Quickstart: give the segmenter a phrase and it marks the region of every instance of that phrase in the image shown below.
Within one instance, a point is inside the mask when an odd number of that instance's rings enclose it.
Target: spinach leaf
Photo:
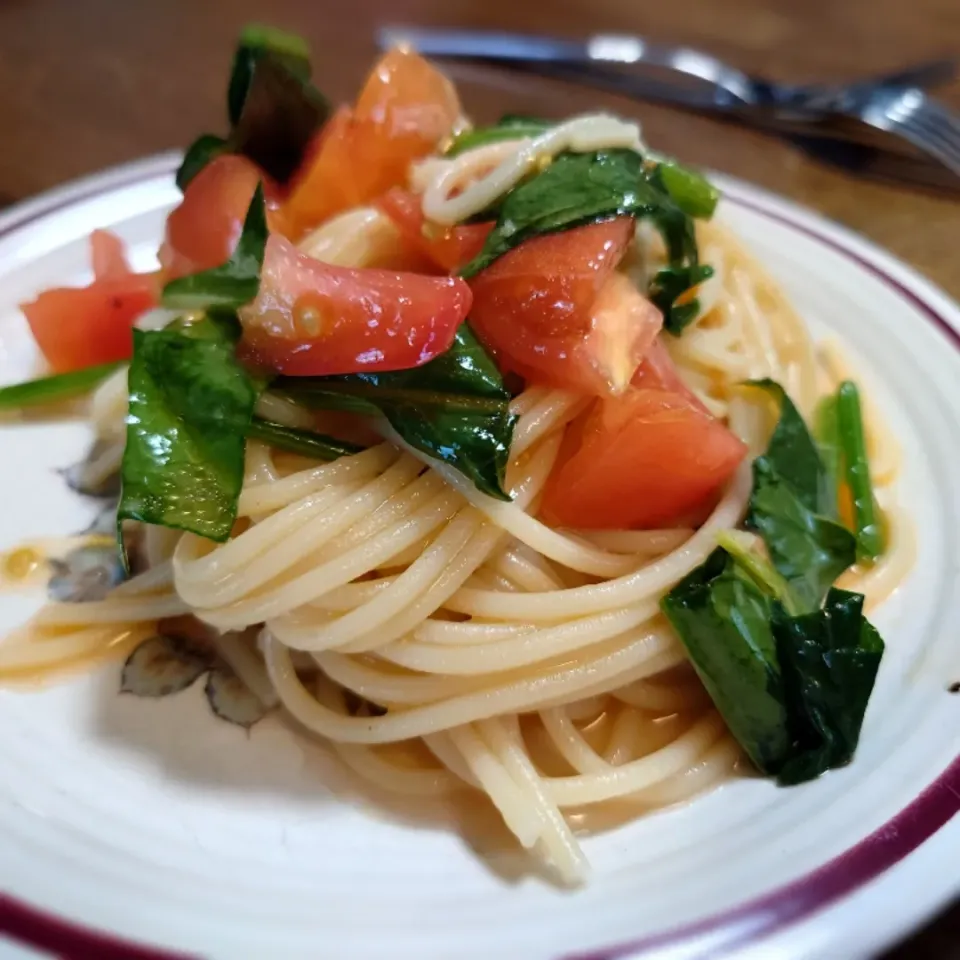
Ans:
[[[816,609],[830,586],[855,560],[855,539],[847,529],[835,521],[824,518],[806,507],[790,484],[763,457],[754,462],[754,487],[750,502],[748,524],[762,535],[773,565],[786,580],[803,610]]]
[[[260,61],[270,59],[282,66],[294,77],[305,83],[309,78],[311,70],[309,46],[303,38],[265,25],[249,24],[242,31],[234,57],[227,95],[228,119],[233,126],[239,123],[253,84],[257,66]]]
[[[855,752],[862,723],[883,652],[883,643],[874,627],[862,616],[863,596],[831,588],[822,609],[791,617],[786,607],[795,601],[757,557],[744,564],[744,556],[720,548],[662,599],[661,608],[684,645],[700,678],[735,738],[758,768],[786,785],[806,781],[849,761]]]
[[[260,441],[274,447],[305,456],[330,461],[359,452],[364,448],[354,444],[308,430],[293,428],[254,416],[245,433],[248,438]]]
[[[836,399],[837,426],[847,484],[852,498],[856,528],[857,552],[859,559],[871,563],[883,554],[885,547],[885,533],[873,492],[858,390],[854,383],[846,381],[839,386]]]
[[[698,299],[690,297],[689,292],[714,274],[713,268],[707,265],[695,264],[676,268],[667,267],[660,270],[653,276],[648,293],[651,300],[661,311],[664,317],[664,329],[675,336],[679,336],[685,327],[697,317],[700,307]]]
[[[235,310],[257,296],[268,233],[262,184],[259,184],[251,201],[237,246],[229,260],[220,266],[195,274],[175,279],[166,284],[162,292],[161,302],[166,307],[189,310],[208,309]]]
[[[518,185],[506,195],[500,207],[497,223],[478,256],[461,270],[461,276],[472,277],[508,251],[529,238],[623,215],[652,218],[663,235],[670,259],[696,261],[696,241],[691,221],[665,193],[645,177],[643,159],[633,150],[620,149],[590,153],[562,153],[540,174]]]
[[[713,216],[720,196],[719,192],[701,173],[674,160],[649,157],[645,166],[651,171],[650,175],[686,214],[697,219],[709,219]],[[524,138],[536,138],[556,126],[557,122],[523,115],[507,114],[502,117],[492,126],[468,129],[454,136],[443,154],[448,157],[454,157],[462,153],[488,144]]]
[[[684,645],[698,675],[735,738],[762,772],[774,775],[788,758],[791,745],[787,725],[787,712],[771,623],[774,599],[721,548],[716,549],[702,566],[694,570],[661,600],[661,608]]]
[[[684,301],[684,295],[710,275],[709,268],[700,267],[693,221],[678,205],[639,154],[626,148],[590,153],[567,153],[559,155],[544,171],[520,182],[488,211],[483,211],[483,218],[497,217],[497,222],[480,253],[459,272],[469,279],[526,239],[624,215],[651,219],[663,236],[670,266],[655,277],[650,292],[664,316],[665,329],[676,335],[696,316],[698,306],[695,300]]]
[[[720,534],[718,550],[662,599],[661,605],[729,728],[759,769],[786,784],[802,782],[852,759],[883,651],[883,643],[874,627],[863,616],[863,596],[832,588],[833,580],[855,561],[856,538],[835,520],[835,495],[830,476],[798,411],[778,384],[763,380],[752,385],[766,391],[779,406],[779,418],[764,455],[754,461],[754,482],[746,524],[761,533],[771,562],[745,548],[735,533]],[[820,428],[831,437],[829,449],[836,447],[839,409],[837,403],[821,411]]]
[[[131,519],[189,531],[219,542],[228,538],[236,517],[237,502],[244,476],[245,435],[251,421],[258,390],[234,357],[236,330],[232,324],[209,318],[189,326],[146,332],[133,329],[134,351],[129,374],[129,407],[126,445],[121,468],[122,489],[117,520]]]
[[[516,417],[509,412],[510,396],[497,369],[467,326],[462,324],[450,350],[421,367],[408,370],[326,377],[280,377],[271,387],[306,406],[321,409],[340,409],[366,414],[382,414],[402,438],[413,447],[452,466],[471,479],[481,491],[501,499],[509,499],[502,486]]]
[[[472,149],[494,143],[524,138],[534,138],[542,134],[554,126],[554,122],[518,115],[504,115],[495,125],[466,130],[454,136],[444,154],[448,157],[453,157]]]
[[[775,567],[786,579],[803,611],[816,610],[832,582],[855,561],[856,541],[852,534],[836,521],[828,478],[814,443],[799,413],[781,386],[766,379],[752,384],[768,393],[779,405],[779,420],[764,455],[755,460],[753,466],[753,488],[745,525],[761,534]]]
[[[231,134],[230,142],[234,151],[248,157],[280,184],[285,184],[300,166],[309,145],[329,115],[329,104],[317,89],[272,57],[262,57],[256,63],[242,113]]]
[[[862,723],[884,650],[883,642],[873,625],[862,616],[863,596],[833,588],[828,592],[823,609],[791,619],[778,612],[772,621],[791,724],[792,755],[779,772],[779,781],[785,785],[811,780],[826,770],[844,765],[852,759],[858,743]]]
[[[329,104],[310,82],[309,50],[306,42],[297,36],[262,26],[250,26],[243,31],[234,59],[227,95],[230,132],[226,138],[205,134],[190,146],[177,174],[177,183],[182,191],[200,170],[215,157],[226,152],[238,153],[250,158],[279,183],[285,183],[299,166],[308,145],[329,115]]]
[[[66,373],[36,379],[0,388],[0,410],[9,409],[17,409],[57,402],[83,395],[91,390],[124,364],[120,362],[103,364]]]

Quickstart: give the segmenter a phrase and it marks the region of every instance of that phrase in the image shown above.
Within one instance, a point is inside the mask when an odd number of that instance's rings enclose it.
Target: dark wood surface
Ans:
[[[379,23],[397,22],[509,29],[574,36],[597,31],[638,33],[653,39],[700,47],[745,68],[785,80],[841,79],[880,71],[960,50],[960,0],[630,0],[270,0],[13,0],[0,0],[0,205],[13,202],[98,169],[185,144],[201,131],[222,131],[224,87],[233,41],[242,24],[262,19],[304,33],[313,43],[317,84],[335,100],[351,97],[374,56],[373,31]],[[794,146],[698,117],[603,96],[585,89],[474,69],[452,70],[468,110],[479,119],[491,118],[506,109],[556,116],[600,103],[643,119],[648,139],[664,152],[754,181],[817,209],[884,245],[960,298],[960,202],[905,189],[861,181],[809,159]],[[960,906],[892,953],[887,960],[960,960]],[[960,83],[944,89],[943,98],[960,109]]]

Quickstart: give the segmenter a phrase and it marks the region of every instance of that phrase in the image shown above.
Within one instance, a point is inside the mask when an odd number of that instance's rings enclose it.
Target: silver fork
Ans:
[[[922,151],[935,157],[946,167],[960,176],[960,117],[940,104],[916,87],[901,89],[879,89],[866,96],[862,103],[852,106],[848,114],[857,118],[869,127],[901,136]]]
[[[960,119],[920,89],[954,78],[958,64],[956,59],[941,59],[848,84],[781,84],[748,74],[694,49],[653,44],[634,36],[598,35],[579,41],[505,33],[389,26],[377,31],[381,48],[406,42],[425,54],[443,58],[500,64],[529,72],[599,86],[642,99],[653,100],[702,111],[828,147],[831,141],[862,146],[856,164],[865,171],[960,190]]]

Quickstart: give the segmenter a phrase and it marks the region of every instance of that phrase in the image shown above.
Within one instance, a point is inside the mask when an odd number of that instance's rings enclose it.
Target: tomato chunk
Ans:
[[[471,304],[470,288],[460,279],[367,269],[354,269],[330,265],[302,254],[283,237],[272,236],[268,241],[257,299],[239,311],[244,330],[239,354],[250,361],[288,375],[303,376],[398,370],[420,366],[448,349]]]
[[[631,218],[619,218],[528,240],[494,262],[470,281],[475,296],[471,324],[503,368],[519,373],[528,380],[599,395],[612,395],[623,392],[663,324],[659,311],[636,291],[627,278],[614,272],[632,236],[634,225]]]
[[[377,201],[377,205],[396,225],[406,243],[447,272],[454,272],[479,254],[494,224],[490,223],[467,224],[449,228],[445,228],[427,223],[422,212],[421,196],[398,187],[390,190]]]
[[[223,155],[215,159],[200,171],[188,185],[182,201],[169,215],[166,225],[165,239],[159,254],[164,281],[206,270],[224,263],[229,259],[239,239],[245,218],[258,183],[264,182],[269,228],[282,232],[284,225],[280,214],[277,188],[252,161],[237,155]]]
[[[461,112],[455,89],[443,75],[416,53],[395,49],[388,52],[374,67],[353,109],[342,107],[327,124],[297,174],[285,209],[296,236],[349,207],[368,203],[394,186],[405,185],[410,164],[434,151],[439,143],[451,133]]]
[[[132,327],[135,320],[158,303],[155,274],[137,274],[130,271],[119,238],[99,229],[91,237],[91,250],[95,281],[85,288],[56,288],[43,292],[33,301],[21,305],[37,344],[55,374],[130,358],[132,352]]]
[[[572,443],[565,443],[546,487],[541,512],[546,521],[558,526],[601,529],[658,528],[688,521],[690,516],[713,504],[747,452],[744,444],[719,421],[684,396],[669,391],[633,388],[621,397],[599,400],[571,428]]]
[[[123,243],[119,237],[106,230],[98,229],[93,231],[90,237],[92,269],[96,280],[114,280],[126,277],[132,273],[127,260]]]
[[[632,386],[641,388],[663,390],[682,395],[706,412],[707,409],[693,391],[689,389],[680,376],[663,341],[662,333],[649,348],[632,381]]]

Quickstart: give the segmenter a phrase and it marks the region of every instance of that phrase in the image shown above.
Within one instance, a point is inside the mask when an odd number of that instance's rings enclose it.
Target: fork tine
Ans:
[[[869,125],[898,135],[935,157],[955,173],[960,173],[960,121],[917,88],[889,92],[880,99],[870,103],[866,109],[859,111],[860,118]]]
[[[923,113],[930,121],[938,127],[944,137],[950,137],[955,142],[960,143],[960,118],[953,112],[931,98],[927,97],[919,112]]]
[[[894,128],[918,146],[933,155],[956,173],[960,174],[960,135],[944,128],[939,119],[918,111],[913,114],[897,122]]]
[[[943,110],[937,108],[930,101],[926,101],[909,119],[913,127],[928,137],[931,143],[954,155],[960,160],[960,123]]]

